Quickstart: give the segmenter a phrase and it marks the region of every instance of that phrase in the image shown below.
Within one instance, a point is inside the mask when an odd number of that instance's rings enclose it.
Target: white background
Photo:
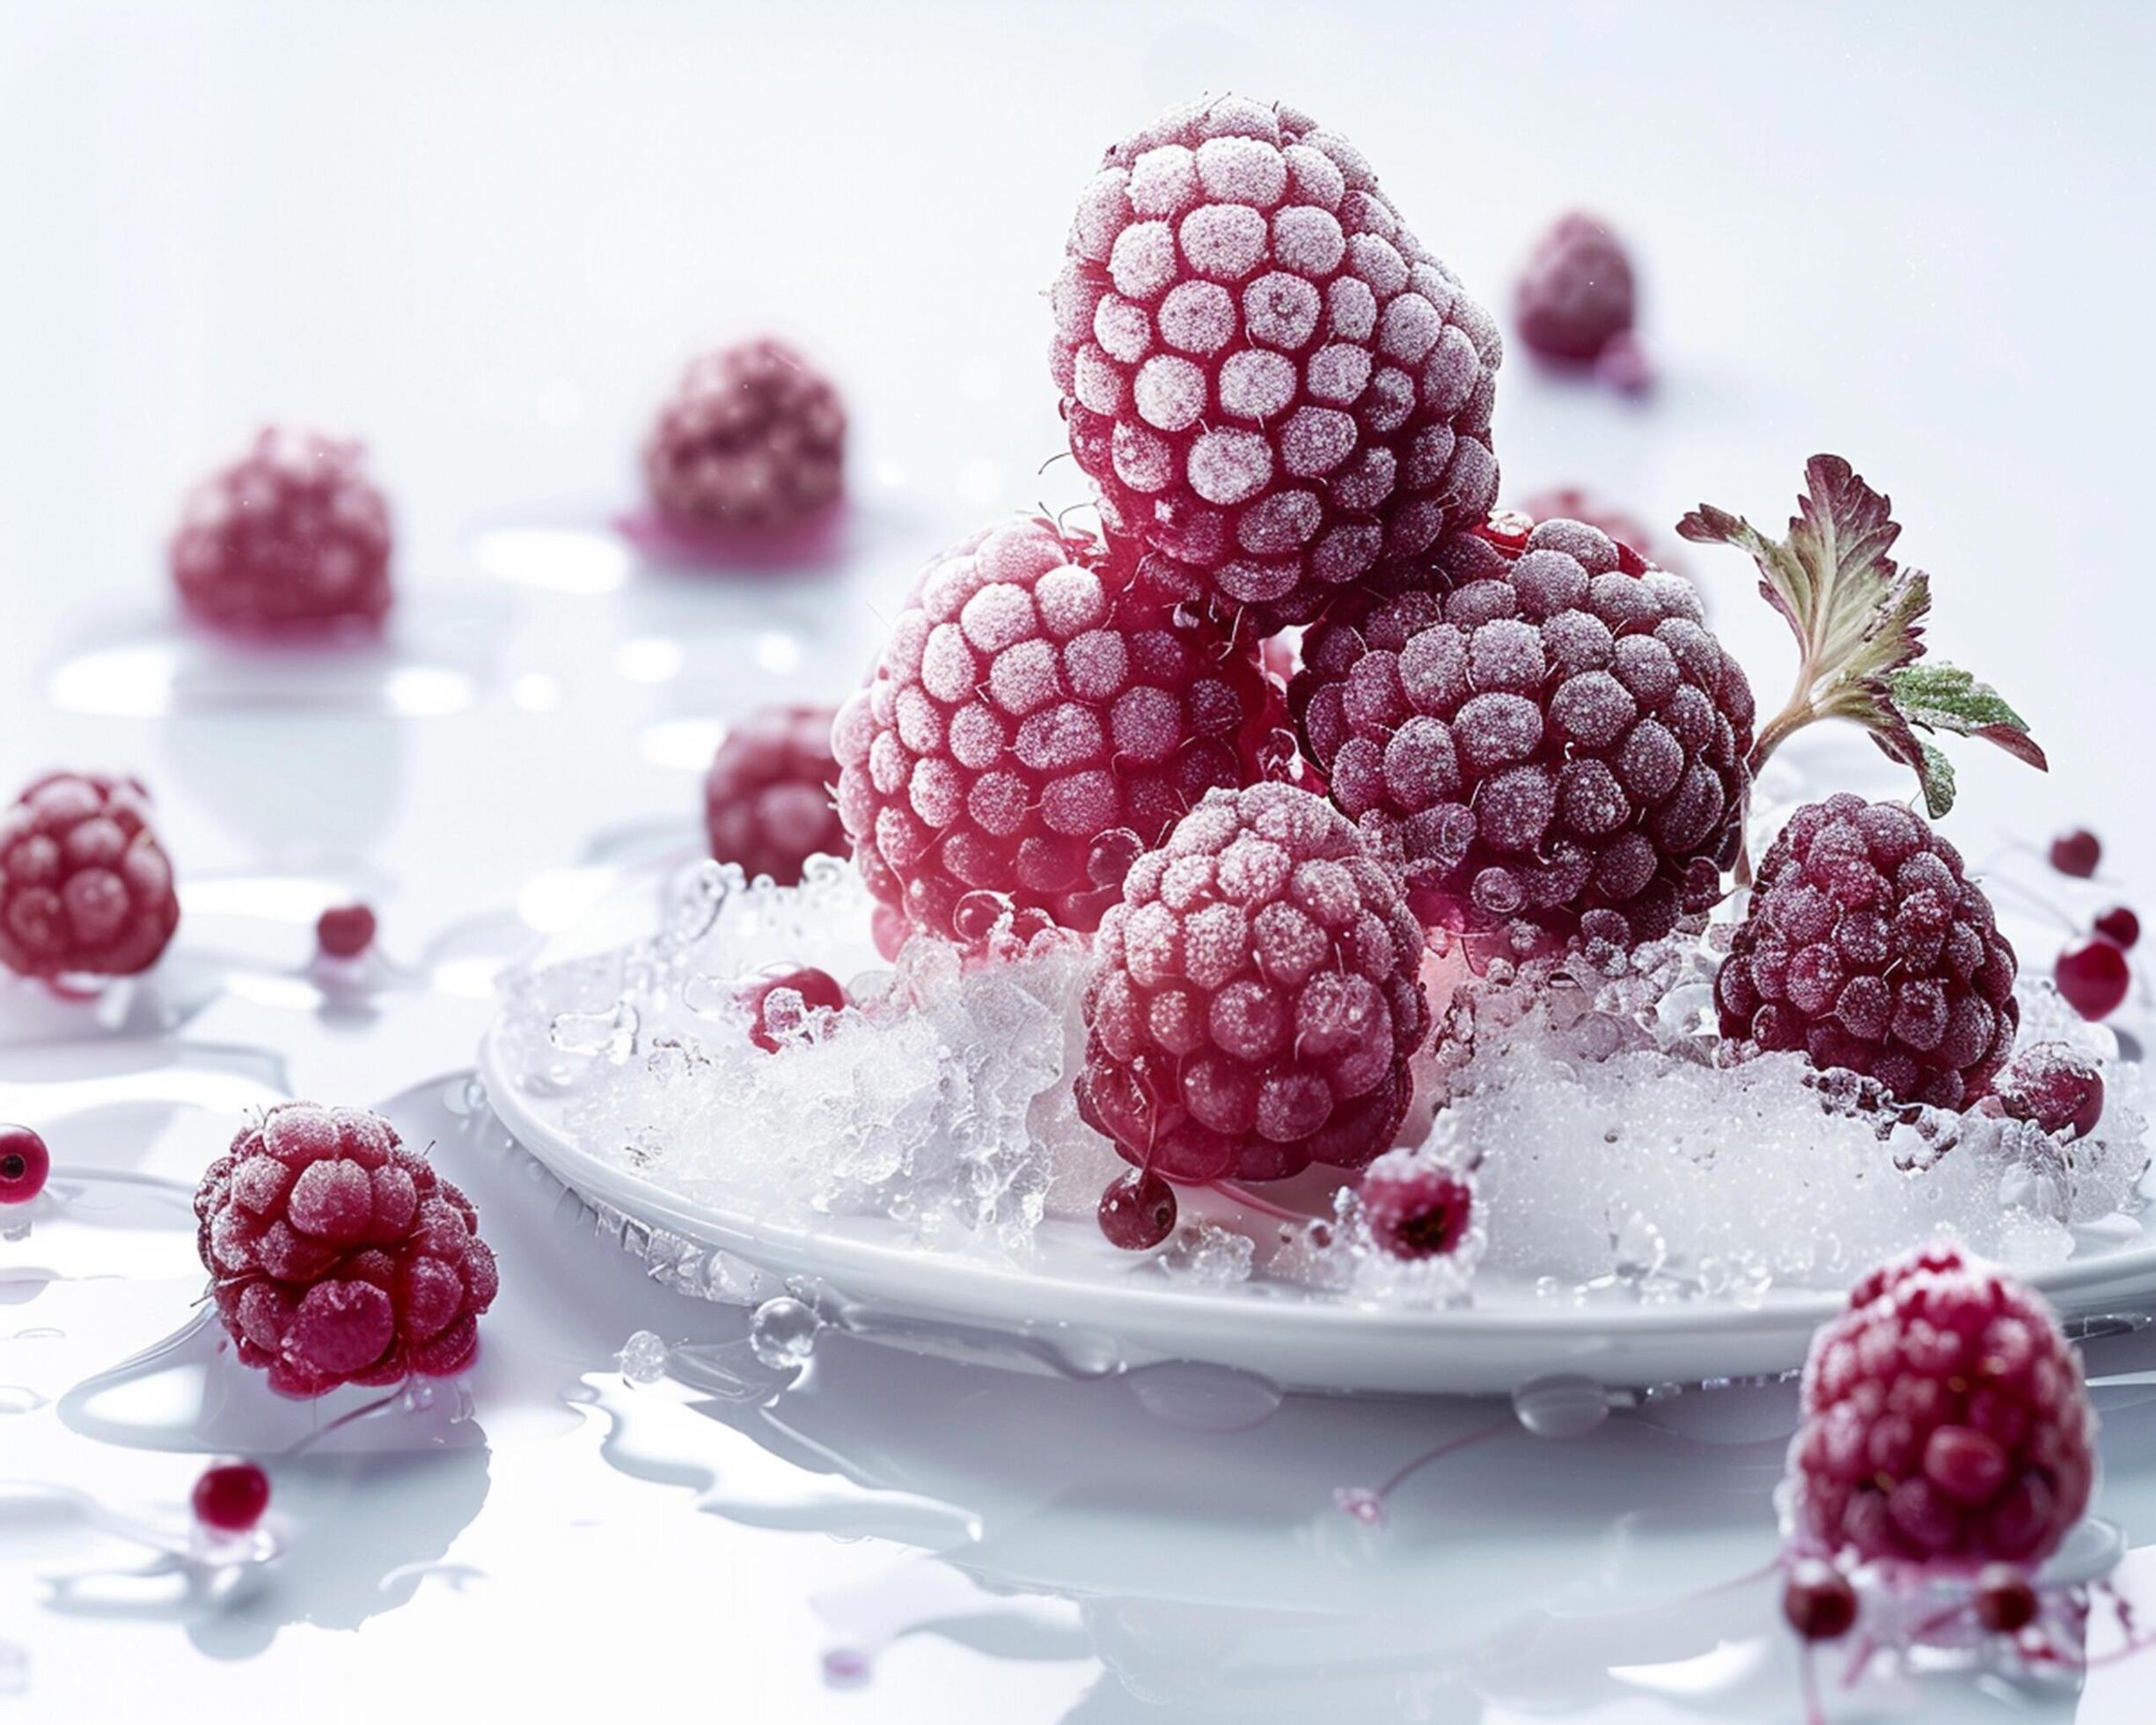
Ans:
[[[1544,376],[1519,353],[1500,375],[1497,434],[1507,496],[1583,481],[1663,528],[1703,498],[1778,523],[1813,451],[1837,450],[1896,498],[1905,555],[1935,575],[1934,650],[1999,684],[2051,752],[2049,779],[1963,749],[1964,821],[2097,827],[2119,877],[2145,877],[2156,828],[2145,755],[2151,226],[2152,13],[2144,7],[1318,6],[58,5],[0,2],[0,779],[70,761],[143,771],[186,879],[316,871],[366,887],[407,953],[584,855],[592,834],[692,808],[694,782],[653,720],[725,713],[807,669],[653,660],[671,612],[532,600],[475,567],[476,531],[601,510],[632,495],[634,441],[674,368],[701,343],[775,326],[829,363],[855,409],[854,474],[876,563],[816,594],[751,598],[791,628],[872,633],[863,588],[896,583],[936,543],[1005,508],[1077,501],[1045,374],[1046,305],[1071,198],[1104,145],[1175,99],[1228,88],[1293,100],[1356,139],[1420,236],[1501,311],[1514,265],[1540,225],[1573,203],[1602,211],[1636,246],[1663,387],[1641,405]],[[484,1693],[509,1716],[550,1701],[767,1717],[1359,1716],[1378,1690],[1335,1685],[1496,1577],[1525,1619],[1633,1549],[1637,1481],[1676,1464],[1602,1446],[1593,1496],[1514,1538],[1489,1514],[1456,1551],[1435,1510],[1386,1604],[1356,1592],[1354,1660],[1276,1645],[1296,1681],[1150,1704],[1104,1671],[1114,1610],[1063,1605],[1045,1654],[1016,1632],[904,1641],[862,1693],[823,1691],[808,1594],[893,1558],[686,1513],[652,1486],[583,1487],[583,1545],[545,1537],[589,1438],[522,1449],[494,1432],[491,1492],[456,1538],[495,1579],[465,1593],[430,1582],[363,1626],[298,1624],[251,1661],[211,1666],[170,1625],[51,1618],[30,1587],[0,1594],[0,1638],[32,1649],[31,1714],[207,1716],[232,1707],[382,1717]],[[289,415],[364,435],[397,510],[407,599],[486,638],[468,711],[399,725],[61,714],[45,693],[78,642],[158,615],[158,549],[185,484],[261,420]],[[1233,1494],[1177,1516],[1179,1467],[1124,1439],[1115,1479],[1084,1478],[1085,1539],[1013,1564],[1058,1599],[1119,1597],[1157,1559],[1197,1592],[1280,1564],[1280,1606],[1311,1604],[1288,1514],[1238,1546]],[[388,1039],[293,1031],[284,1052],[313,1085],[376,1101],[461,1063],[480,1004]],[[1761,1557],[1771,1455],[1697,1549],[1680,1543],[1647,1567],[1661,1589],[1721,1580]],[[1721,627],[1771,702],[1789,660],[1734,552],[1690,550]],[[1404,1414],[1348,1428],[1357,1479],[1419,1447]],[[1651,1691],[1600,1689],[1566,1701],[1609,1719],[1663,1717]],[[1508,1717],[1501,1692],[1442,1688],[1436,1717]],[[910,1447],[958,1476],[968,1445],[938,1456],[938,1410],[915,1406]],[[2133,1718],[2130,1670],[2099,1686],[2081,1717]],[[130,1491],[183,1493],[189,1468],[171,1461]],[[1529,1454],[1509,1489],[1550,1490]],[[1265,1587],[1239,1625],[1265,1641]],[[5,1070],[35,1083],[26,1045]],[[55,1439],[55,1466],[92,1465]]]

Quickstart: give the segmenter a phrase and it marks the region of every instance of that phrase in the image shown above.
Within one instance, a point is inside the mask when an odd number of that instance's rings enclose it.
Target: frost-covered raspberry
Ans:
[[[2078,1138],[2094,1131],[2105,1108],[2106,1087],[2096,1061],[2070,1045],[2057,1040],[2034,1043],[2015,1054],[1996,1080],[1996,1093],[2007,1115],[2033,1122],[2050,1133],[2070,1132]]]
[[[21,974],[48,978],[70,973],[128,975],[147,969],[161,955],[180,919],[172,867],[150,824],[149,794],[132,779],[62,773],[46,775],[26,789],[13,805],[0,810],[0,962]]]
[[[970,942],[987,930],[977,910],[1002,904],[1044,911],[1066,929],[1089,932],[1115,898],[1126,869],[1210,790],[1252,783],[1294,755],[1279,689],[1263,672],[1255,640],[1127,591],[1127,570],[1096,540],[1061,535],[1046,521],[1023,520],[986,530],[930,566],[895,625],[870,682],[842,709],[834,732],[840,813],[869,887],[918,929]]]
[[[1404,225],[1362,156],[1344,139],[1291,108],[1230,96],[1177,109],[1112,148],[1082,195],[1052,299],[1056,331],[1052,353],[1074,457],[1099,487],[1110,527],[1141,543],[1140,576],[1159,593],[1254,613],[1263,631],[1313,616],[1337,593],[1380,566],[1419,559],[1449,527],[1480,520],[1497,492],[1489,427],[1501,344],[1494,322]]]
[[[1933,1244],[1873,1272],[1852,1291],[1850,1309],[1815,1336],[1803,1376],[1802,1421],[1788,1458],[1799,1536],[1819,1550],[1866,1560],[2037,1562],[2053,1552],[2086,1510],[2093,1482],[2094,1424],[2078,1358],[2042,1299],[1997,1269],[1965,1259],[1952,1245]]]
[[[1515,289],[1514,317],[1521,341],[1536,352],[1558,360],[1594,361],[1617,336],[1632,329],[1635,316],[1635,285],[1632,263],[1622,243],[1595,217],[1575,211],[1563,217],[1537,241]]]
[[[836,388],[799,353],[781,341],[765,337],[717,350],[692,361],[660,411],[642,451],[647,486],[653,501],[666,516],[693,525],[773,528],[794,522],[832,503],[841,493],[846,415]]]
[[[1214,793],[1130,869],[1122,900],[1103,919],[1083,1009],[1089,1036],[1076,1091],[1081,1114],[1133,1163],[1177,1183],[1285,1178],[1314,1162],[1358,1169],[1390,1147],[1412,1095],[1408,1061],[1426,1034],[1430,1017],[1419,974],[1424,941],[1394,875],[1371,855],[1351,823],[1319,797],[1282,783]]]
[[[806,860],[813,855],[846,855],[847,841],[831,796],[839,773],[831,742],[834,712],[831,708],[802,706],[762,709],[730,731],[716,751],[705,783],[707,829],[711,854],[717,861],[737,863],[751,879],[764,874],[783,886],[798,883]]]
[[[378,621],[392,605],[390,516],[383,495],[366,471],[362,444],[297,427],[271,427],[261,431],[246,457],[203,481],[188,497],[170,549],[171,569],[185,609],[200,620],[231,629],[273,630],[348,620]]]
[[[1410,1148],[1389,1151],[1369,1164],[1358,1188],[1363,1217],[1377,1248],[1393,1257],[1411,1260],[1447,1255],[1456,1252],[1467,1236],[1473,1212],[1473,1191],[1467,1176],[1436,1158]]]
[[[445,1376],[465,1369],[477,1348],[477,1321],[495,1299],[498,1279],[493,1252],[478,1238],[476,1212],[457,1187],[437,1177],[423,1156],[403,1146],[387,1121],[366,1111],[297,1102],[281,1105],[237,1136],[227,1154],[209,1166],[195,1198],[199,1252],[221,1317],[244,1362],[267,1369],[273,1389],[295,1397],[318,1396],[342,1384],[391,1384],[414,1374]]]
[[[2012,1047],[2020,1010],[2013,992],[2018,963],[1981,888],[1965,877],[1960,853],[1908,808],[1842,793],[1793,814],[1759,867],[1749,907],[1717,978],[1721,1035],[1769,1051],[1800,1051],[1820,1069],[1844,1068],[1873,1077],[1900,1100],[1960,1110],[1985,1097]]]
[[[1338,806],[1373,833],[1408,875],[1418,912],[1434,925],[1485,930],[1521,919],[1561,933],[1595,910],[1622,914],[1611,937],[1646,940],[1667,933],[1682,910],[1711,901],[1739,843],[1754,708],[1743,672],[1704,625],[1697,591],[1584,524],[1498,515],[1484,529],[1448,539],[1434,565],[1434,590],[1353,596],[1309,630],[1290,700],[1306,748]]]

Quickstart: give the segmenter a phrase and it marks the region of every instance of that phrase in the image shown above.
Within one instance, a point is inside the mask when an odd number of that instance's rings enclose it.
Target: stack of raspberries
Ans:
[[[1513,955],[1569,939],[1652,939],[1713,899],[1739,843],[1754,707],[1743,674],[1711,634],[1691,587],[1590,525],[1500,512],[1491,419],[1502,344],[1494,321],[1411,228],[1353,143],[1295,108],[1228,96],[1177,110],[1111,148],[1080,195],[1052,303],[1052,365],[1074,458],[1095,487],[1100,532],[1036,519],[990,527],[938,559],[920,578],[866,684],[837,719],[838,813],[891,938],[913,931],[965,942],[1001,917],[1096,936],[1080,1107],[1137,1171],[1111,1200],[1118,1243],[1143,1244],[1173,1216],[1168,1182],[1281,1178],[1312,1163],[1356,1171],[1391,1144],[1412,1089],[1407,1063],[1428,1032],[1424,930],[1442,929],[1475,953]]]

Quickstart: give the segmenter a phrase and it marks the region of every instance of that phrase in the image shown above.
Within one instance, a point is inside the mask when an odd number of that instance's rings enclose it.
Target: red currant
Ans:
[[[46,1185],[50,1165],[49,1153],[40,1136],[28,1127],[14,1125],[0,1125],[0,1205],[25,1204],[37,1197]]]
[[[2101,858],[2101,844],[2096,835],[2086,829],[2072,829],[2057,835],[2050,843],[2049,855],[2052,866],[2060,872],[2079,878],[2088,878],[2094,875]]]
[[[250,1461],[214,1464],[202,1474],[192,1491],[191,1502],[195,1518],[211,1530],[227,1534],[245,1533],[255,1527],[267,1509],[270,1496],[270,1482],[263,1469]]]
[[[2108,907],[2095,917],[2093,925],[2095,932],[2124,950],[2130,950],[2137,943],[2140,931],[2138,915],[2130,907],[2121,905]]]
[[[1821,1559],[1807,1559],[1795,1565],[1783,1596],[1784,1614],[1799,1636],[1811,1641],[1836,1640],[1849,1632],[1855,1621],[1859,1604],[1852,1586],[1837,1567]]]
[[[1978,1620],[1988,1631],[2012,1634],[2028,1626],[2038,1614],[2039,1602],[2034,1588],[2022,1572],[2010,1564],[1997,1563],[1986,1566],[1976,1576],[1974,1605]]]
[[[370,907],[356,903],[325,910],[318,920],[316,929],[320,951],[330,958],[348,960],[361,956],[373,943],[378,922]]]
[[[2070,945],[2059,955],[2055,966],[2055,980],[2063,995],[2086,1019],[2101,1020],[2117,1009],[2126,998],[2130,985],[2130,969],[2121,947],[2101,936],[2089,936]]]
[[[1112,1244],[1127,1251],[1147,1251],[1166,1239],[1175,1226],[1178,1208],[1175,1193],[1167,1182],[1148,1170],[1133,1169],[1110,1184],[1104,1193],[1098,1212],[1101,1230]]]

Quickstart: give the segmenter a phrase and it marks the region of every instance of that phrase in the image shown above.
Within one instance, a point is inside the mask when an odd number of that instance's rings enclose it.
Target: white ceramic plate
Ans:
[[[900,1223],[869,1215],[773,1220],[694,1201],[591,1153],[567,1126],[568,1098],[526,1094],[513,1077],[498,1023],[481,1047],[480,1069],[494,1108],[521,1143],[576,1192],[653,1228],[737,1256],[779,1278],[820,1277],[860,1306],[930,1347],[940,1329],[1010,1338],[1015,1358],[1044,1348],[1139,1365],[1179,1359],[1258,1373],[1289,1388],[1334,1391],[1480,1393],[1506,1391],[1544,1374],[1578,1373],[1624,1388],[1778,1373],[1800,1365],[1812,1332],[1843,1303],[1836,1291],[1775,1289],[1756,1308],[1715,1300],[1646,1305],[1612,1299],[1580,1305],[1540,1298],[1525,1281],[1484,1268],[1466,1310],[1365,1310],[1263,1279],[1221,1288],[1172,1281],[1106,1244],[1089,1220],[1049,1220],[1038,1229],[1037,1261],[1025,1266],[916,1246]],[[2067,1314],[2094,1318],[2156,1303],[2156,1237],[2141,1229],[2123,1240],[2087,1238],[2074,1259],[2029,1277]],[[540,965],[601,950],[650,932],[664,868],[639,868],[559,918],[560,932],[534,958]]]

